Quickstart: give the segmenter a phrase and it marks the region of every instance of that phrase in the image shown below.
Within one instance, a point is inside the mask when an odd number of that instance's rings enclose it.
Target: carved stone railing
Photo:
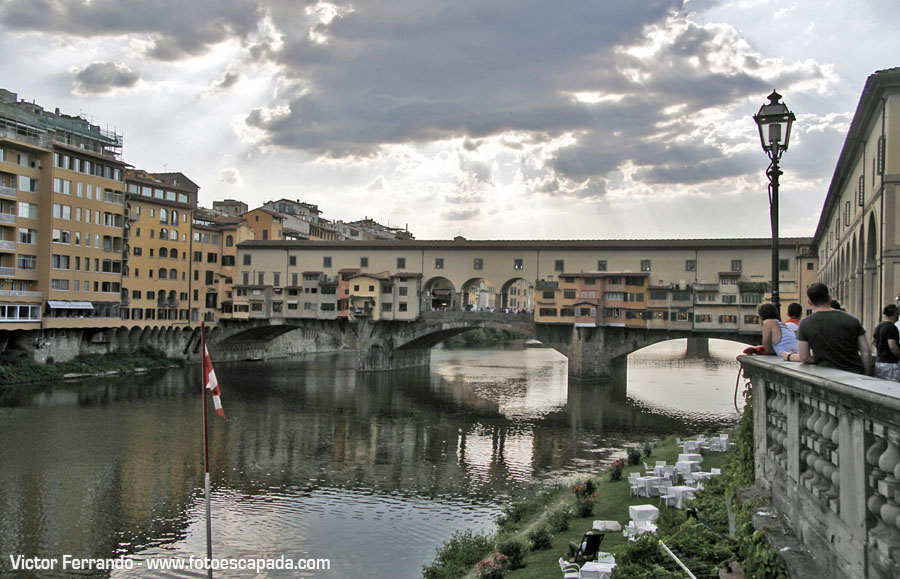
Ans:
[[[745,356],[739,358],[746,377],[752,381],[754,408],[754,436],[755,476],[757,485],[771,493],[773,506],[817,559],[838,576],[853,578],[877,578],[900,577],[900,384],[826,368],[785,362],[771,356]]]

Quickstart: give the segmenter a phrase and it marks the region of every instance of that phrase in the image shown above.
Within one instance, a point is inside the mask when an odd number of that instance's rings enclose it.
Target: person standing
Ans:
[[[782,356],[786,361],[798,360],[805,364],[814,364],[860,374],[871,374],[871,362],[870,351],[864,328],[857,318],[843,311],[832,309],[827,285],[820,283],[812,283],[807,290],[808,302],[814,312],[802,320],[797,333],[798,345],[798,354],[786,353]]]
[[[896,326],[900,313],[900,308],[893,304],[885,306],[882,313],[885,320],[877,325],[873,333],[873,343],[876,353],[875,375],[879,378],[892,381],[900,381],[900,331]]]

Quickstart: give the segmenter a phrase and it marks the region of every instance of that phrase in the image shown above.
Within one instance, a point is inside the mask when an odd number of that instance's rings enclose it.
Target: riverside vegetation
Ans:
[[[147,346],[136,350],[122,350],[108,354],[97,354],[79,355],[71,361],[56,363],[50,358],[45,364],[26,358],[11,360],[0,360],[0,384],[16,384],[57,381],[71,376],[100,375],[110,373],[127,373],[142,369],[155,369],[173,367],[182,365],[184,361],[167,357],[162,351]]]
[[[493,535],[459,532],[438,550],[434,562],[423,569],[423,579],[484,578],[540,579],[559,576],[559,557],[566,557],[569,542],[578,542],[596,519],[628,522],[628,506],[656,501],[643,497],[631,497],[627,477],[630,472],[642,471],[641,457],[674,462],[679,452],[674,439],[670,438],[650,447],[628,449],[628,458],[615,461],[609,470],[566,485],[560,485],[507,506],[499,518],[497,531]],[[693,502],[699,517],[688,519],[684,511],[673,508],[661,509],[657,535],[647,534],[630,543],[621,533],[607,533],[600,549],[615,554],[617,565],[612,577],[643,579],[683,578],[685,574],[658,544],[663,540],[697,577],[718,577],[719,570],[736,561],[742,566],[745,578],[789,578],[779,552],[767,543],[764,531],[754,529],[749,517],[756,504],[741,499],[741,489],[753,485],[752,401],[748,390],[745,394],[747,404],[739,427],[732,435],[732,448],[726,453],[709,453],[704,459],[704,468],[721,467],[724,473],[707,480]],[[736,520],[734,537],[729,535],[729,509]],[[593,508],[587,511],[584,504],[588,495]]]

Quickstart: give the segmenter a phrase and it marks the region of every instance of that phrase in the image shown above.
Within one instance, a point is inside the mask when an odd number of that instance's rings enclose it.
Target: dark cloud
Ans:
[[[259,4],[251,0],[193,0],[186,2],[179,0],[137,0],[125,2],[117,0],[94,0],[87,2],[44,0],[6,0],[0,7],[0,21],[5,28],[16,30],[29,30],[87,37],[145,34],[153,41],[147,54],[160,60],[174,60],[201,54],[214,44],[233,38],[244,39],[256,30],[263,12]]]
[[[75,94],[87,95],[92,94],[103,94],[119,88],[127,88],[133,86],[140,80],[140,76],[123,63],[115,62],[94,62],[81,69],[73,71],[74,85]]]

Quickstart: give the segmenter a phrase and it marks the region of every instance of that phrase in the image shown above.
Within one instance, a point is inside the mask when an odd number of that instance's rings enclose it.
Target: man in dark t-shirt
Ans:
[[[864,329],[858,319],[843,311],[832,309],[827,287],[819,282],[810,285],[807,291],[808,300],[813,309],[813,314],[808,316],[801,321],[797,334],[799,354],[785,354],[785,360],[799,359],[802,363],[815,364],[860,374],[869,374],[870,352]]]
[[[873,333],[873,341],[876,352],[876,362],[875,373],[877,377],[887,380],[900,381],[900,331],[895,324],[900,316],[900,308],[893,304],[888,304],[883,310],[884,321],[878,324]]]

